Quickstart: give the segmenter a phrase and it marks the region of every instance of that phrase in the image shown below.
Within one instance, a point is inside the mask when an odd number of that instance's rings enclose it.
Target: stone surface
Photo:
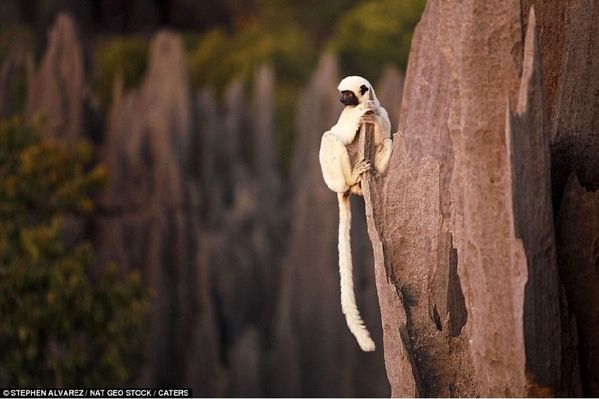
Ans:
[[[599,191],[592,192],[585,189],[579,182],[574,172],[567,182],[557,221],[557,241],[559,248],[559,267],[571,309],[576,316],[580,345],[581,374],[584,394],[592,396],[599,392],[599,379],[597,375],[599,360],[597,354],[599,350],[599,338],[596,326],[599,325],[599,313],[593,311],[599,308],[599,298],[597,291],[599,284],[599,275],[597,269],[599,258]]]
[[[521,240],[526,257],[527,269],[523,314],[526,357],[527,391],[529,395],[556,394],[560,387],[561,348],[560,295],[551,195],[549,133],[542,77],[540,52],[537,39],[535,13],[533,9],[529,14],[524,50],[523,68],[517,106],[514,114],[509,111],[506,129],[506,146],[509,154],[508,165],[511,176],[512,204],[515,235]]]
[[[417,267],[400,268],[393,265],[397,252],[404,250],[411,252],[409,245],[422,238],[421,234],[389,237],[384,226],[380,225],[381,221],[397,233],[401,230],[390,226],[397,225],[395,217],[404,218],[400,224],[405,227],[406,219],[413,220],[423,216],[423,212],[404,213],[400,216],[397,211],[405,208],[405,203],[397,203],[403,199],[407,201],[418,195],[424,196],[424,201],[418,201],[424,207],[436,204],[438,181],[436,165],[429,163],[428,173],[420,174],[422,180],[418,179],[417,185],[422,189],[417,192],[407,187],[401,187],[401,196],[387,203],[386,196],[377,192],[378,184],[377,177],[368,178],[363,184],[364,197],[367,205],[366,209],[369,235],[372,242],[375,259],[375,274],[383,325],[384,337],[385,361],[390,384],[392,397],[427,396],[428,381],[423,382],[418,368],[419,364],[416,360],[415,344],[412,340],[408,326],[410,316],[408,303],[413,303],[419,300],[413,296],[423,287],[401,285],[409,279],[400,272],[405,271],[415,277],[418,273]],[[394,151],[391,163],[394,167],[387,172],[395,176],[393,180],[397,184],[392,187],[385,187],[382,191],[386,193],[397,193],[400,183],[408,183],[412,172],[409,157],[406,153],[401,135],[395,135]],[[386,243],[401,242],[401,246],[389,247]],[[427,221],[435,218],[434,211]],[[419,241],[425,245],[425,240]],[[435,228],[434,222],[430,227]]]
[[[376,93],[379,100],[383,107],[387,110],[391,124],[391,132],[395,132],[397,128],[397,124],[399,120],[399,114],[403,93],[404,77],[403,72],[396,68],[389,66],[384,69],[375,87]]]
[[[450,188],[452,206],[451,229],[458,256],[458,271],[468,313],[467,333],[473,365],[476,372],[478,389],[482,396],[525,396],[526,386],[523,322],[524,286],[526,282],[526,270],[525,255],[521,244],[514,236],[510,204],[512,192],[508,174],[508,161],[505,140],[505,100],[515,100],[521,63],[521,44],[520,11],[518,2],[488,2],[474,1],[464,4],[440,3],[440,48],[447,61],[451,76],[455,83],[449,106],[447,123],[454,150],[454,166]]]
[[[395,324],[384,324],[386,348],[396,352],[385,362],[394,395],[447,396],[541,396],[576,393],[577,370],[571,357],[562,363],[562,347],[575,347],[571,318],[559,316],[568,306],[560,290],[554,234],[550,176],[549,125],[543,86],[540,49],[537,42],[535,12],[528,14],[526,35],[522,25],[520,2],[451,2],[430,1],[414,35],[400,115],[399,132],[395,137],[394,152],[388,173],[382,178],[373,178],[366,197],[370,237],[373,242],[377,272],[383,270],[379,292],[383,321],[395,318]],[[412,392],[399,382],[415,380],[417,389]],[[392,376],[407,375],[409,369],[415,376],[394,380]],[[397,334],[403,324],[406,334]]]
[[[565,288],[566,298],[571,304],[572,316],[564,315],[571,320],[576,320],[579,335],[582,385],[584,395],[599,396],[599,370],[596,366],[599,360],[596,348],[599,344],[598,338],[592,330],[595,320],[588,307],[581,308],[580,303],[592,304],[597,302],[598,286],[589,287],[596,279],[596,274],[588,274],[598,262],[599,252],[588,252],[597,238],[596,232],[583,226],[597,224],[597,214],[592,211],[597,206],[595,194],[599,185],[599,94],[599,44],[596,38],[598,34],[599,4],[594,1],[545,1],[529,0],[522,3],[526,5],[534,4],[540,27],[539,39],[543,64],[543,81],[547,95],[550,125],[548,129],[551,137],[552,181],[554,212],[557,217],[556,230],[560,276]],[[572,204],[584,204],[580,210],[572,211]],[[588,288],[579,289],[582,283]],[[585,253],[590,256],[577,256]],[[570,363],[578,359],[569,359]]]

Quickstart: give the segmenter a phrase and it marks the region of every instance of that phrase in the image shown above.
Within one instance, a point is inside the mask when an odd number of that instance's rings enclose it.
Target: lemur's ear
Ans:
[[[364,95],[365,92],[368,91],[368,87],[365,85],[361,85],[360,90],[361,95]]]

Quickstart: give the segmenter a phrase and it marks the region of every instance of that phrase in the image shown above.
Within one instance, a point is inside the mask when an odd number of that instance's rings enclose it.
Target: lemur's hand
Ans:
[[[370,113],[365,113],[367,114],[362,115],[360,119],[360,124],[364,124],[369,123],[374,124],[376,120],[374,114]]]

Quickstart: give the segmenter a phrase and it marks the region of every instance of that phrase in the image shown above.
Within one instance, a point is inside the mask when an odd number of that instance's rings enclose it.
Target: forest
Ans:
[[[537,397],[599,396],[599,193],[599,3],[589,0],[563,2],[531,0],[333,0],[328,2],[283,0],[220,1],[162,0],[3,0],[0,9],[0,387],[112,388],[117,387],[188,388],[198,397]],[[339,298],[337,197],[324,183],[318,157],[321,137],[337,120],[342,109],[337,84],[347,74],[367,77],[390,117],[394,148],[387,173],[364,177],[363,196],[351,196],[353,282],[360,311],[378,349],[363,353],[346,325]]]

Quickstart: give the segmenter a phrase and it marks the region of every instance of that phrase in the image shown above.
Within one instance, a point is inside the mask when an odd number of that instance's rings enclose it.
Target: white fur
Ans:
[[[352,166],[346,146],[353,142],[360,127],[362,117],[369,109],[374,112],[374,122],[375,130],[374,134],[375,156],[374,165],[378,173],[384,173],[388,166],[392,149],[392,142],[390,136],[390,123],[387,112],[380,104],[372,86],[366,79],[358,76],[350,76],[343,79],[338,86],[339,91],[351,90],[359,100],[358,106],[346,106],[342,112],[337,123],[328,131],[323,134],[319,155],[320,164],[325,182],[330,189],[338,194],[339,210],[340,219],[338,243],[341,286],[341,303],[343,312],[350,330],[356,338],[362,350],[371,351],[375,350],[375,345],[365,327],[356,304],[352,274],[352,262],[350,240],[351,216],[349,197],[350,193],[361,193],[360,183],[361,175],[367,169],[367,163],[361,161]],[[363,94],[360,89],[363,84],[369,89]]]
[[[352,271],[352,259],[350,243],[351,215],[351,209],[349,197],[342,193],[338,193],[339,213],[340,220],[338,238],[339,264],[342,312],[345,315],[347,324],[350,330],[355,337],[361,349],[366,352],[375,351],[375,344],[365,326],[357,307],[354,290]]]

